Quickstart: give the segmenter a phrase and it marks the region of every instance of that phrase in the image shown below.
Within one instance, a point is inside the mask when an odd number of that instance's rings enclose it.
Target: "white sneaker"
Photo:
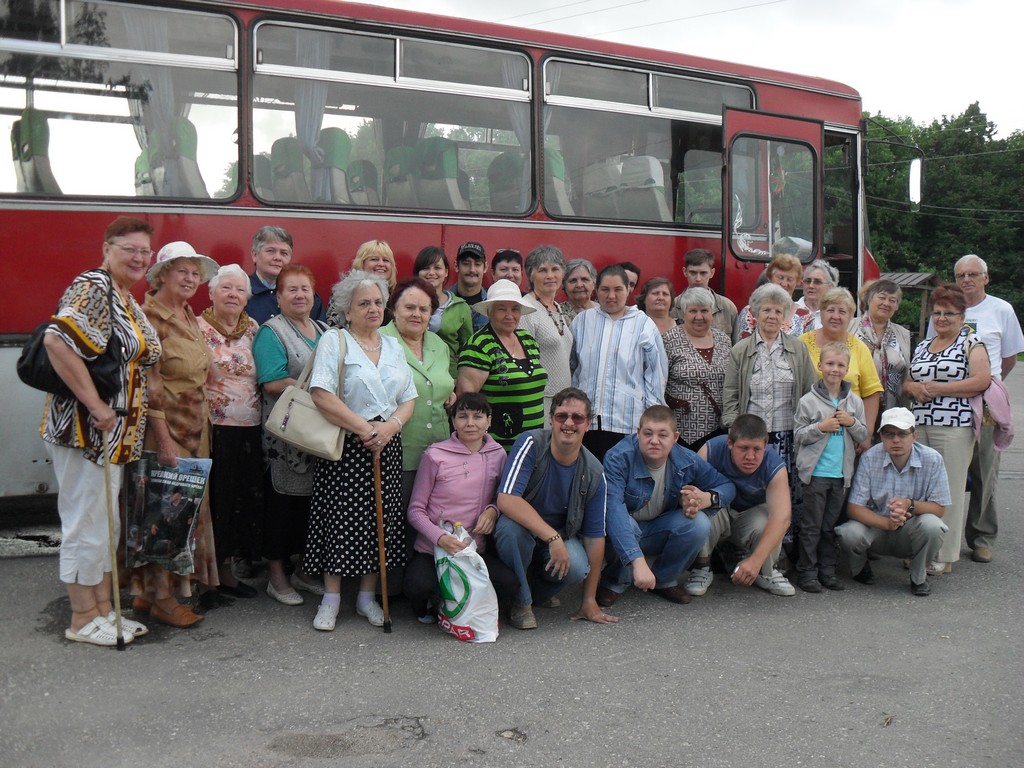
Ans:
[[[357,604],[356,609],[357,614],[367,619],[372,626],[381,627],[384,625],[384,615],[383,610],[377,601],[367,604],[365,609]]]
[[[333,605],[326,605],[321,603],[313,623],[314,628],[321,631],[334,631],[337,617],[339,611],[339,606]]]
[[[128,618],[122,615],[121,619],[122,633],[130,633],[135,637],[140,637],[148,634],[148,628],[143,624]],[[115,625],[115,612],[111,611],[106,618],[113,625]]]
[[[687,593],[694,596],[703,596],[707,591],[713,580],[713,575],[710,567],[698,567],[692,569],[684,587]]]
[[[774,595],[783,596],[791,596],[795,595],[795,589],[780,571],[776,569],[772,571],[771,577],[766,577],[760,574],[756,577],[755,584],[758,587],[769,592]]]

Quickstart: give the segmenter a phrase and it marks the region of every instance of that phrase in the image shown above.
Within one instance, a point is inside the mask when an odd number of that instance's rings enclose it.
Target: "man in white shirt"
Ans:
[[[989,276],[986,263],[976,254],[968,254],[957,260],[954,269],[956,283],[963,291],[967,300],[965,320],[986,347],[991,365],[991,373],[994,378],[1005,379],[1013,368],[1018,354],[1024,351],[1024,335],[1011,303],[986,293]],[[1000,454],[994,450],[992,425],[982,427],[981,437],[976,443],[970,469],[972,486],[966,520],[965,539],[972,552],[972,561],[983,563],[991,562],[997,531],[997,506],[995,496]]]

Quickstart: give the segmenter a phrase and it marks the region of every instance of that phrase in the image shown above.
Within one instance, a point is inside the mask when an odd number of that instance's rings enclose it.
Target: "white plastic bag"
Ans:
[[[461,541],[468,541],[468,546],[452,556],[440,546],[435,546],[435,563],[440,590],[439,627],[462,641],[478,643],[494,642],[498,635],[498,600],[482,556],[477,552],[476,543],[460,524],[456,524],[451,534]]]

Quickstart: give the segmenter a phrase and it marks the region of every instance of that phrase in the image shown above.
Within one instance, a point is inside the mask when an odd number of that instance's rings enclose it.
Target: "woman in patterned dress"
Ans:
[[[373,461],[380,460],[384,515],[386,567],[392,569],[405,565],[404,511],[401,506],[402,458],[401,430],[413,415],[417,392],[399,340],[379,333],[390,292],[384,279],[363,271],[352,271],[334,287],[332,301],[345,318],[345,329],[327,331],[318,344],[310,384],[312,399],[325,417],[349,431],[344,452],[338,461],[316,459],[308,534],[302,566],[309,572],[323,573],[325,593],[312,626],[326,632],[334,629],[340,606],[341,577],[359,577],[356,612],[375,626],[383,626],[385,616],[375,597],[379,568]],[[340,336],[346,341],[344,381],[339,383]]]
[[[492,408],[491,436],[508,451],[523,431],[542,428],[544,423],[544,395],[548,375],[540,360],[540,349],[530,333],[518,328],[521,317],[537,310],[525,302],[514,282],[500,278],[488,289],[488,299],[474,305],[473,310],[488,317],[488,323],[471,337],[460,354],[456,393],[480,392],[486,396]]]
[[[75,395],[71,398],[48,394],[40,430],[58,480],[58,511],[61,519],[60,578],[68,592],[73,616],[64,636],[69,640],[104,646],[116,645],[114,619],[105,478],[102,462],[109,460],[112,498],[117,498],[125,464],[140,458],[148,411],[147,370],[158,361],[162,350],[156,333],[129,291],[144,276],[152,255],[150,248],[151,226],[138,218],[120,217],[108,226],[104,235],[102,268],[81,273],[64,293],[43,342],[54,369]],[[121,345],[120,389],[108,403],[100,398],[84,363],[103,353],[115,333]],[[148,631],[142,623],[122,619],[122,637],[127,643]],[[103,457],[103,432],[108,432],[110,453]],[[115,530],[120,516],[114,514]]]
[[[215,261],[197,253],[190,244],[179,241],[164,245],[147,275],[151,288],[142,307],[159,336],[163,350],[159,363],[150,371],[150,393],[151,407],[145,448],[156,451],[159,463],[165,466],[176,466],[178,457],[209,458],[209,423],[205,387],[210,364],[209,351],[189,302],[200,285],[208,281],[219,269]],[[178,601],[175,596],[191,597],[193,582],[199,582],[202,602],[207,608],[229,600],[216,591],[219,581],[208,493],[199,508],[199,518],[194,530],[196,545],[193,574],[179,575],[151,563],[134,568],[132,574],[133,607],[141,611],[149,610],[151,619],[172,626],[187,629],[204,617]]]
[[[693,450],[697,450],[708,438],[721,429],[724,378],[732,343],[727,334],[713,327],[714,295],[706,288],[689,288],[681,294],[679,308],[682,314],[683,324],[669,329],[663,336],[668,363],[666,402],[673,409],[681,441]]]
[[[264,514],[261,473],[252,471],[263,464],[261,442],[262,432],[261,405],[252,345],[259,326],[244,310],[252,290],[249,278],[239,265],[231,264],[221,268],[208,284],[212,304],[197,321],[212,356],[207,382],[207,401],[212,427],[210,493],[215,542],[219,559],[219,591],[233,597],[254,598],[258,593],[253,587],[237,580],[231,569],[232,557],[252,560],[259,558]]]
[[[957,285],[944,285],[933,291],[931,319],[936,335],[920,342],[913,353],[908,380],[904,382],[903,393],[913,399],[918,439],[941,453],[947,473],[952,502],[945,510],[942,520],[949,527],[936,560],[928,565],[928,574],[951,573],[953,563],[959,560],[965,517],[965,485],[975,442],[974,418],[969,399],[988,389],[991,376],[988,354],[984,346],[963,319],[967,304],[963,291]]]
[[[569,364],[573,340],[570,324],[571,318],[566,317],[556,300],[556,295],[561,287],[565,270],[565,259],[560,249],[551,245],[539,245],[527,255],[525,266],[527,279],[533,290],[523,297],[524,302],[537,311],[521,316],[519,328],[527,332],[538,343],[540,362],[547,375],[547,382],[544,392],[544,427],[550,427],[550,408],[553,396],[563,389],[571,385],[571,373]]]

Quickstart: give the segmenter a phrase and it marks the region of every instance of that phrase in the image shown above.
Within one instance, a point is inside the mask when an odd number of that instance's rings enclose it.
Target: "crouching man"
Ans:
[[[882,441],[862,454],[854,478],[847,506],[848,521],[834,530],[841,548],[847,554],[853,579],[867,585],[875,582],[867,556],[869,551],[878,554],[910,559],[911,593],[916,596],[927,596],[930,591],[926,570],[927,564],[936,558],[948,526],[941,520],[946,505],[952,503],[943,458],[936,450],[916,443],[915,416],[905,408],[892,408],[882,414],[879,431]]]
[[[552,429],[527,431],[514,443],[498,486],[497,505],[501,513],[494,532],[495,548],[499,558],[514,571],[520,586],[511,608],[510,623],[518,629],[532,629],[538,626],[531,606],[551,603],[557,594],[570,585],[584,582],[581,607],[574,617],[601,623],[617,622],[617,618],[605,614],[595,600],[605,544],[606,486],[601,463],[581,444],[591,419],[591,402],[585,393],[575,388],[567,388],[553,396],[551,408]]]
[[[610,607],[632,582],[639,590],[650,591],[673,603],[689,603],[691,597],[678,583],[679,574],[688,567],[706,541],[712,525],[710,518],[732,502],[735,492],[733,484],[718,471],[694,453],[677,443],[679,436],[673,411],[663,405],[654,405],[644,411],[636,434],[623,439],[606,454],[604,463],[608,494],[607,529],[613,552],[602,575],[596,599],[600,606]],[[646,556],[655,556],[649,567]]]
[[[745,586],[754,585],[777,596],[794,596],[795,590],[785,577],[776,567],[781,549],[782,539],[790,524],[791,508],[788,473],[786,467],[777,450],[768,444],[769,435],[766,424],[760,417],[744,413],[733,422],[727,435],[713,438],[701,447],[698,455],[719,471],[735,485],[736,495],[732,503],[720,514],[714,516],[708,539],[695,562],[685,588],[692,595],[703,595],[712,581],[710,558],[713,549],[723,540],[729,541],[746,554],[731,574],[733,584]]]

